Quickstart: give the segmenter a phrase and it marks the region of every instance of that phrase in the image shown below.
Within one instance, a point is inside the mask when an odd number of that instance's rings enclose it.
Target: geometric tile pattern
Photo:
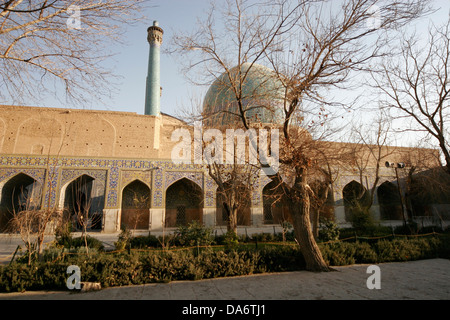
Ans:
[[[151,171],[133,170],[121,170],[121,175],[120,184],[122,187],[122,189],[130,183],[135,180],[139,180],[145,184],[149,187],[151,187]]]
[[[105,170],[97,170],[77,169],[63,169],[61,175],[61,180],[60,185],[63,186],[70,181],[74,180],[79,177],[83,175],[87,175],[97,180],[99,180],[105,182],[106,180],[106,175],[107,171]]]
[[[20,173],[23,173],[29,176],[38,182],[39,182],[42,186],[45,180],[45,169],[22,168],[8,168],[10,169],[2,168],[0,166],[0,182],[7,180]]]
[[[26,174],[43,184],[47,180],[44,207],[48,204],[54,206],[62,187],[70,181],[84,174],[92,177],[106,185],[105,202],[105,208],[119,208],[120,191],[129,183],[137,179],[145,183],[150,187],[152,195],[151,207],[163,207],[165,190],[175,181],[186,178],[198,184],[204,192],[204,207],[214,208],[216,200],[216,183],[200,165],[176,164],[169,160],[141,160],[71,157],[23,156],[17,155],[0,155],[0,184],[6,180],[21,172]],[[271,180],[264,175],[259,179],[255,179],[254,189],[251,200],[253,206],[261,206],[261,190]],[[46,168],[49,168],[48,180],[46,174]],[[353,177],[346,177],[348,179]]]
[[[165,182],[164,186],[165,190],[172,184],[177,181],[183,178],[186,178],[195,182],[202,190],[203,188],[203,172],[199,172],[179,171],[166,171],[165,174]]]
[[[61,187],[78,177],[85,174],[103,182],[106,186],[105,208],[119,208],[119,193],[126,185],[137,178],[151,187],[152,195],[152,207],[163,207],[165,190],[170,184],[182,178],[186,178],[196,182],[203,190],[206,181],[208,192],[204,195],[211,198],[205,199],[205,205],[213,205],[215,201],[212,197],[215,195],[215,184],[209,177],[205,177],[199,165],[175,164],[171,161],[156,161],[121,159],[89,158],[79,157],[61,157],[6,155],[0,155],[0,183],[21,172],[29,175],[39,182],[44,183],[46,179],[46,167],[50,168],[46,187],[45,204],[55,205]]]

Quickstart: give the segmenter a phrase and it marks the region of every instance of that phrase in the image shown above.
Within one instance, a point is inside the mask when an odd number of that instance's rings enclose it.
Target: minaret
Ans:
[[[148,28],[148,41],[150,45],[148,72],[146,86],[145,111],[145,115],[160,116],[160,98],[161,94],[160,79],[160,47],[162,43],[162,39],[163,31],[159,26],[158,22],[154,21],[152,26]]]

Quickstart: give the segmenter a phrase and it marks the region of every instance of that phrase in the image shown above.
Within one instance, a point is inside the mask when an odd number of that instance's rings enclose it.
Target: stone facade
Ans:
[[[172,161],[172,152],[179,141],[172,141],[172,134],[178,129],[185,129],[192,134],[195,129],[178,119],[160,112],[160,50],[163,32],[156,21],[148,30],[148,39],[150,47],[146,94],[145,115],[123,112],[12,106],[0,106],[0,232],[4,230],[12,213],[29,206],[36,208],[54,208],[72,213],[82,208],[101,221],[92,221],[91,228],[108,232],[118,232],[123,222],[152,231],[160,231],[179,222],[186,224],[195,219],[210,227],[223,228],[223,222],[216,201],[216,185],[204,166],[197,164],[178,164]],[[323,149],[331,155],[347,148],[356,158],[349,158],[346,165],[333,168],[333,191],[328,203],[333,208],[331,215],[339,224],[347,221],[343,193],[346,187],[355,184],[367,189],[373,185],[376,164],[373,157],[358,145],[335,143],[329,143]],[[274,108],[275,116],[255,109],[251,120],[262,127],[274,123],[280,113],[278,97],[279,83],[270,79],[272,72],[265,67],[254,65],[244,87],[249,96],[245,103],[249,107],[263,104]],[[248,203],[242,223],[243,227],[258,232],[271,232],[280,225],[268,213],[273,214],[271,205],[267,205],[264,195],[271,180],[263,175],[253,184],[248,197]],[[212,85],[205,98],[204,113],[213,117],[203,121],[207,128],[209,119],[214,124],[229,125],[231,120],[222,114],[228,114],[233,104],[229,91],[216,83]],[[435,150],[385,147],[382,152],[393,162],[409,162],[414,166],[422,157],[427,158],[428,166],[439,157]],[[377,189],[383,183],[395,181],[396,177],[393,168],[381,168]],[[376,218],[381,218],[378,199],[376,193],[372,210]],[[196,201],[185,194],[196,189]],[[357,163],[358,159],[364,159],[364,171]],[[195,145],[191,145],[191,155],[195,154]]]
[[[203,214],[201,221],[208,226],[216,226],[216,186],[203,166],[192,164],[176,164],[171,161],[171,152],[175,143],[171,141],[171,134],[176,128],[187,127],[182,121],[166,115],[160,117],[139,115],[133,113],[10,106],[0,106],[0,191],[3,198],[6,194],[5,187],[12,188],[7,183],[19,175],[30,177],[39,185],[42,195],[39,206],[43,208],[49,206],[64,209],[67,190],[71,183],[84,176],[90,180],[91,196],[97,200],[96,206],[102,219],[100,230],[107,232],[116,232],[120,230],[123,195],[124,188],[134,181],[139,180],[148,187],[150,199],[148,230],[161,231],[165,225],[166,193],[169,187],[184,179],[190,180],[202,190],[203,196],[201,207]],[[263,216],[263,189],[271,180],[263,176],[253,187],[251,198],[250,221],[246,228],[270,232],[279,225],[265,224]],[[345,186],[352,181],[362,181],[357,168],[345,169],[340,168],[333,185],[333,195],[335,220],[345,224],[345,213],[342,193]],[[394,170],[390,168],[381,168],[379,184],[395,179]],[[395,160],[417,149],[400,148],[390,158]],[[367,186],[371,186],[373,177],[365,173],[363,178]],[[379,217],[377,197],[373,209],[375,216]],[[342,148],[341,144],[332,144],[337,148]],[[427,153],[436,154],[432,149]],[[8,200],[0,198],[2,203]]]

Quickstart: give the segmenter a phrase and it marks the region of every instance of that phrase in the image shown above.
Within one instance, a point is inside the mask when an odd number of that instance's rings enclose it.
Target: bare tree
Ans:
[[[41,213],[33,204],[34,200],[40,199],[40,195],[36,194],[36,181],[32,187],[31,193],[23,188],[19,190],[13,190],[11,199],[12,203],[16,202],[16,198],[18,201],[17,206],[12,205],[12,211],[11,213],[12,217],[8,223],[7,230],[12,233],[19,233],[20,236],[25,246],[28,259],[28,265],[30,265],[35,254],[40,251],[37,248],[38,242],[37,240],[39,232],[41,228],[43,215]]]
[[[402,131],[420,131],[430,136],[438,144],[443,156],[447,173],[450,174],[450,139],[448,126],[450,119],[450,77],[450,15],[448,22],[442,26],[431,26],[426,44],[422,43],[416,34],[403,36],[401,47],[400,60],[386,60],[380,69],[373,73],[374,86],[383,94],[385,98],[383,107],[395,111],[391,113],[393,118],[411,122],[411,124],[402,125]]]
[[[422,145],[418,145],[414,151],[403,154],[403,160],[405,164],[405,168],[398,170],[397,174],[403,182],[402,187],[404,195],[404,204],[408,220],[411,221],[418,216],[434,215],[436,212],[439,217],[439,211],[433,205],[446,203],[449,198],[449,183],[450,179],[445,166],[440,166],[440,156],[438,150],[434,149],[426,149]]]
[[[293,172],[292,184],[281,183],[283,190],[288,199],[289,208],[294,220],[294,231],[305,259],[308,270],[325,271],[329,270],[314,239],[311,228],[310,213],[311,203],[314,193],[308,183],[308,173],[317,162],[316,143],[302,141],[298,134],[298,124],[309,131],[323,127],[324,119],[336,114],[330,108],[337,105],[326,98],[326,90],[338,87],[347,82],[352,72],[368,70],[370,60],[389,53],[382,51],[389,39],[383,31],[402,26],[423,13],[428,1],[387,2],[362,0],[348,0],[337,6],[327,1],[281,1],[256,5],[247,1],[228,1],[221,17],[216,17],[213,10],[199,25],[198,31],[190,35],[182,35],[174,39],[179,52],[190,53],[193,58],[187,66],[188,72],[200,67],[207,79],[220,79],[224,76],[237,105],[234,110],[225,110],[235,114],[246,130],[252,127],[249,116],[254,105],[245,105],[245,100],[254,98],[245,93],[245,80],[257,63],[265,63],[273,68],[277,80],[282,83],[280,90],[282,94],[282,118],[281,129],[283,133],[281,145],[280,164],[286,168],[285,172]],[[374,17],[374,7],[381,18],[375,28],[369,23]],[[221,33],[215,28],[221,18],[226,31]],[[279,172],[272,177],[278,181],[284,181]],[[314,121],[304,121],[308,115],[317,117]]]
[[[124,30],[124,26],[134,23],[141,18],[144,5],[144,0],[114,0],[110,1],[94,0],[83,1],[79,0],[7,0],[0,3],[0,79],[0,100],[12,99],[14,103],[22,103],[30,100],[39,101],[43,94],[51,93],[60,98],[58,86],[64,90],[65,98],[75,103],[81,103],[92,97],[98,99],[111,93],[112,73],[104,67],[103,63],[112,53],[105,49],[121,41],[121,34]]]
[[[232,232],[237,235],[238,217],[238,213],[247,209],[247,205],[251,200],[251,194],[254,184],[259,177],[259,170],[253,166],[249,165],[240,165],[236,164],[228,165],[219,164],[214,162],[208,165],[208,172],[210,176],[217,184],[216,198],[221,208],[225,212],[227,221],[227,231]]]
[[[45,235],[48,231],[49,226],[53,223],[57,224],[61,218],[61,212],[52,207],[40,208],[40,204],[42,199],[42,187],[36,182],[34,182],[31,190],[14,190],[12,202],[18,196],[18,206],[13,208],[12,217],[8,224],[7,228],[10,233],[18,233],[20,236],[25,246],[28,259],[28,265],[30,265],[33,260],[39,258],[43,251],[43,244]]]
[[[380,169],[385,166],[385,162],[396,152],[396,147],[392,146],[390,122],[388,118],[381,112],[378,117],[373,123],[366,125],[359,123],[355,123],[352,128],[352,133],[357,136],[352,138],[356,143],[347,144],[344,148],[348,150],[353,166],[357,169],[359,176],[360,184],[367,187],[367,191],[369,196],[363,211],[368,213],[373,204],[376,190],[380,180]],[[365,175],[373,177],[370,185],[364,179]],[[365,195],[359,193],[358,198],[360,199]]]
[[[101,215],[97,214],[92,208],[92,194],[93,182],[92,178],[87,178],[87,176],[83,175],[73,182],[71,186],[71,198],[70,196],[71,204],[67,203],[68,207],[64,208],[70,212],[73,223],[73,225],[76,229],[81,231],[81,236],[84,241],[86,252],[89,255],[88,234],[88,230],[101,221]]]
[[[91,223],[90,219],[91,217],[90,210],[92,202],[90,195],[90,191],[86,183],[79,179],[73,189],[73,202],[74,216],[77,227],[82,231],[82,236],[84,240],[87,254],[89,254],[87,239],[87,230]]]
[[[194,158],[205,166],[208,174],[215,183],[217,187],[216,192],[217,207],[222,215],[217,217],[219,221],[223,218],[227,224],[227,231],[237,235],[237,227],[240,222],[239,219],[245,216],[238,214],[250,209],[251,195],[254,186],[260,176],[260,167],[254,163],[251,163],[250,159],[252,152],[252,142],[256,135],[249,135],[239,128],[243,126],[229,125],[221,125],[217,123],[212,128],[208,124],[209,117],[206,115],[199,115],[192,111],[185,113],[186,117],[194,121]],[[200,125],[199,118],[200,118],[205,125]]]
[[[140,228],[147,223],[148,224],[148,216],[148,209],[150,206],[150,195],[147,194],[138,189],[126,189],[126,195],[124,190],[124,207],[128,212],[129,216],[124,223],[124,212],[122,212],[122,224],[128,229],[132,229],[133,232]]]

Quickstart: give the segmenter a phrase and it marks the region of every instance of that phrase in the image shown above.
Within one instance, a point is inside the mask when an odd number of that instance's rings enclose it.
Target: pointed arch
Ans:
[[[83,172],[74,177],[71,177],[68,181],[62,180],[64,184],[61,188],[59,194],[60,192],[59,200],[59,204],[58,208],[61,210],[65,209],[66,202],[67,188],[73,183],[84,176],[89,178],[95,181],[95,177],[87,173]]]
[[[386,181],[377,188],[377,192],[378,202],[380,206],[380,216],[382,220],[403,220],[401,201],[400,197],[398,193],[398,188],[393,182]]]
[[[149,220],[150,216],[149,214],[151,199],[151,192],[148,185],[139,179],[135,179],[126,185],[122,190],[121,213],[121,221],[120,225],[129,229],[149,229]]]
[[[265,185],[262,192],[263,196],[263,218],[264,224],[280,224],[286,221],[293,223],[292,217],[290,213],[287,201],[286,196],[283,191],[279,186],[278,181],[271,181]]]
[[[202,190],[203,190],[203,184],[201,180],[204,179],[199,175],[203,173],[175,172],[171,175],[172,172],[166,172],[166,180],[165,185],[166,183],[165,189],[167,192],[167,189],[175,183],[181,180],[185,179],[190,181],[193,183]]]
[[[168,185],[170,186],[166,189],[165,198],[165,223],[166,227],[174,227],[182,225],[186,225],[193,221],[197,221],[202,223],[204,198],[202,188],[195,182],[185,177],[184,177]]]
[[[149,183],[143,179],[139,177],[135,177],[135,178],[129,180],[125,182],[122,186],[121,192],[123,192],[124,189],[132,183],[139,182],[143,184],[148,188],[151,189],[151,187]],[[122,183],[124,182],[123,180]]]
[[[38,181],[29,175],[21,172],[12,177],[2,184],[1,190],[0,211],[0,232],[6,231],[7,225],[15,213],[25,210],[39,209],[40,208],[42,192],[41,193],[42,186]]]
[[[83,174],[67,183],[61,192],[63,200],[60,199],[60,205],[62,201],[64,211],[67,218],[71,219],[73,227],[78,230],[83,226],[80,222],[80,216],[86,221],[88,230],[100,230],[102,227],[102,223],[104,200],[104,194],[98,194],[97,191],[96,179],[87,174]]]
[[[242,183],[240,183],[236,186],[233,186],[233,188],[238,188],[240,196],[240,199],[244,202],[240,204],[237,212],[237,226],[251,226],[251,208],[252,194],[250,188]],[[216,190],[216,220],[218,225],[227,225],[229,219],[223,206],[223,195]],[[231,188],[231,182],[229,181],[224,182],[225,189]]]
[[[363,185],[353,179],[352,181],[345,185],[342,191],[343,195],[345,214],[345,218],[347,222],[351,220],[352,213],[358,211],[363,210],[364,207],[370,199],[369,194],[367,190]]]

